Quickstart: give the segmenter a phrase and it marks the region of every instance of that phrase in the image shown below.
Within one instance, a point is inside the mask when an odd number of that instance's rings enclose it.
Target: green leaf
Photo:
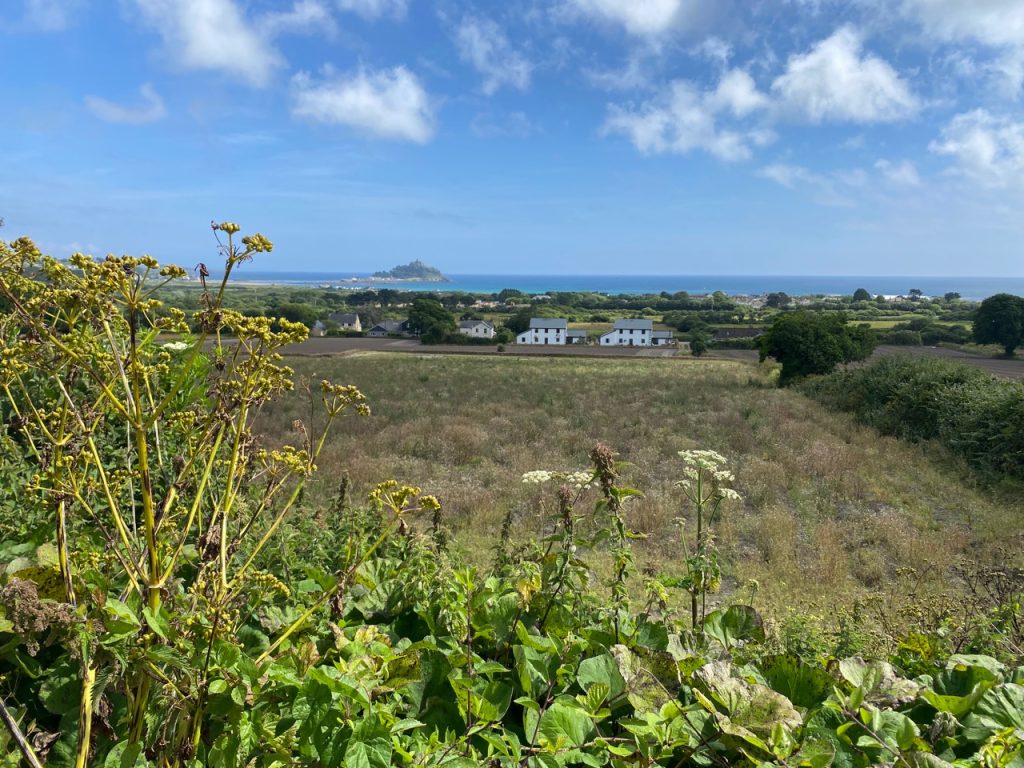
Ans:
[[[586,659],[580,664],[576,680],[585,692],[589,692],[591,686],[597,683],[607,686],[609,699],[614,699],[622,694],[626,686],[625,681],[614,658],[609,653]]]
[[[964,720],[964,737],[975,742],[982,742],[995,732],[1010,728],[1024,730],[1024,686],[1008,683],[987,691],[974,708],[973,712]]]
[[[735,648],[740,642],[763,642],[765,638],[763,621],[757,611],[750,606],[742,605],[734,605],[723,611],[718,609],[707,615],[704,621],[703,628],[705,634],[715,639],[726,649]]]
[[[833,679],[825,669],[804,662],[796,656],[778,656],[765,659],[760,666],[765,681],[769,687],[788,698],[795,706],[807,709],[817,706],[827,699],[832,689]]]
[[[156,634],[165,640],[169,640],[170,628],[163,607],[154,612],[149,606],[143,607],[143,615],[149,628]]]
[[[579,707],[578,703],[569,697],[560,697],[541,716],[539,730],[539,745],[554,750],[561,750],[581,747],[589,740],[594,731],[594,724],[589,715]]]
[[[839,662],[839,670],[843,678],[863,694],[863,701],[885,707],[900,706],[914,700],[922,688],[920,684],[913,681],[900,678],[889,663],[880,661],[866,662],[859,658],[850,658]]]

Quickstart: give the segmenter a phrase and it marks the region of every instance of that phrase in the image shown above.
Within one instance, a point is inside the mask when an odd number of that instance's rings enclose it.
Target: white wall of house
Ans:
[[[486,323],[478,323],[468,328],[464,327],[459,327],[459,332],[464,335],[474,338],[493,338],[495,334],[494,327]]]
[[[600,343],[603,346],[651,346],[652,338],[652,331],[645,329],[617,329],[601,336]]]
[[[517,337],[517,344],[546,345],[566,345],[566,331],[560,328],[534,328],[520,333]]]

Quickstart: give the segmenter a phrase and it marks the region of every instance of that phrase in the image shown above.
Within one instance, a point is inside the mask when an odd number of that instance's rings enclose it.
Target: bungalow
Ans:
[[[586,344],[588,339],[586,331],[582,330],[569,330],[566,335],[568,344]]]
[[[464,320],[459,322],[458,327],[459,333],[473,338],[492,339],[495,335],[495,327],[489,322],[481,320]]]
[[[517,344],[544,345],[565,345],[567,340],[568,320],[560,318],[531,318],[529,329],[519,334],[516,340]]]
[[[360,332],[362,331],[362,326],[358,314],[352,313],[333,313],[329,315],[329,319],[333,322],[342,330]]]
[[[398,320],[384,320],[374,326],[368,331],[368,336],[378,338],[396,335],[409,335],[409,324],[408,320],[396,321]]]
[[[632,319],[625,320],[616,320],[612,331],[601,336],[600,341],[601,346],[652,346],[653,324],[652,320]]]
[[[672,332],[670,331],[654,331],[652,335],[652,346],[668,346],[675,345],[676,341]]]

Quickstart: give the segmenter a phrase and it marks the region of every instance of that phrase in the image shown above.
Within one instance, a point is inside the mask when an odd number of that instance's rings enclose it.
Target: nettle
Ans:
[[[2,520],[11,540],[0,545],[0,742],[8,764],[136,766],[506,766],[944,766],[1018,766],[1024,763],[1024,668],[982,654],[919,659],[912,679],[888,660],[799,658],[775,653],[759,614],[739,596],[708,606],[722,579],[712,531],[726,504],[739,502],[725,458],[708,451],[683,451],[680,487],[695,534],[681,543],[682,576],[644,574],[645,605],[634,606],[637,576],[629,518],[640,493],[621,483],[628,470],[605,445],[592,449],[589,470],[531,472],[522,479],[555,498],[545,538],[515,549],[508,519],[493,569],[470,569],[451,551],[441,504],[420,489],[386,480],[355,505],[346,484],[333,507],[309,510],[302,495],[333,422],[347,412],[368,413],[363,396],[354,388],[322,383],[320,426],[296,422],[294,445],[264,445],[250,425],[261,408],[292,385],[279,349],[306,334],[298,325],[241,316],[222,307],[225,282],[240,263],[271,246],[259,235],[236,242],[237,226],[221,224],[225,281],[203,289],[203,307],[192,319],[158,305],[152,292],[182,272],[142,258],[75,259],[70,266],[44,259],[27,239],[0,245],[0,388],[6,430],[3,510],[17,509],[23,520]],[[672,589],[685,591],[688,616],[674,615]]]

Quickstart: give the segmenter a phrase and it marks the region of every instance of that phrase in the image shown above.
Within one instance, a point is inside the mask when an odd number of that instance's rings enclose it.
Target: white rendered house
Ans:
[[[630,320],[616,320],[612,331],[601,336],[600,341],[600,346],[651,346],[653,337],[653,322],[649,320]]]
[[[529,329],[519,334],[516,340],[518,344],[543,345],[566,345],[568,335],[568,320],[560,318],[531,318]]]
[[[492,339],[495,334],[495,329],[493,325],[487,321],[477,320],[467,320],[465,321],[460,321],[458,328],[459,333],[473,338]]]

